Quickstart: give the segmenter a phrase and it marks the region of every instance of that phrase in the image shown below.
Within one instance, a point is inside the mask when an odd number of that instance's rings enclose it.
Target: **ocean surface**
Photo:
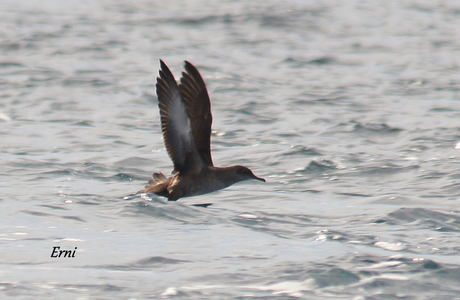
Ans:
[[[460,299],[460,2],[420,0],[394,1],[294,1],[167,1],[1,0],[0,13],[0,299]],[[173,167],[162,142],[155,86],[161,57],[179,79],[185,59],[197,66],[208,85],[214,118],[212,141],[213,158],[216,166],[245,165],[268,182],[247,181],[215,193],[170,202],[154,195],[135,195],[157,171],[169,174]],[[72,250],[75,257],[51,257],[55,249]],[[207,208],[192,206],[201,203],[214,203]]]

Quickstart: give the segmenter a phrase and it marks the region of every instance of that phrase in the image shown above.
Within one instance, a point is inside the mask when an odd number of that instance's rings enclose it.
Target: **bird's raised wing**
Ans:
[[[159,104],[162,130],[165,144],[168,153],[174,165],[174,172],[186,173],[190,171],[194,171],[202,168],[204,164],[195,144],[194,137],[192,130],[191,123],[186,106],[182,98],[181,93],[172,73],[164,62],[160,60],[161,67],[157,81],[156,87]]]
[[[191,125],[191,130],[198,153],[206,166],[213,166],[211,154],[210,141],[211,134],[212,118],[210,101],[205,83],[198,70],[189,62],[185,60],[185,72],[183,72],[179,87],[182,99],[185,104],[187,113],[189,117]]]

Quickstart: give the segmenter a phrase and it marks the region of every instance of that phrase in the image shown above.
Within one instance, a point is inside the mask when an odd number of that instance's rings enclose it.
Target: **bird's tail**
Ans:
[[[162,173],[158,172],[153,174],[153,179],[150,180],[143,190],[142,190],[137,193],[154,193],[161,196],[167,196],[168,194],[167,188],[169,183],[169,179]]]

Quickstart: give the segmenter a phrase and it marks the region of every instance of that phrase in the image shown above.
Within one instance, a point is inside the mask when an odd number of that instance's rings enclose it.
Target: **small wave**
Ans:
[[[420,168],[418,164],[400,165],[390,162],[380,162],[379,164],[373,165],[365,165],[356,167],[356,171],[354,171],[357,176],[380,175],[389,175],[412,170]]]
[[[17,68],[24,67],[24,65],[20,63],[16,62],[2,61],[4,62],[0,62],[0,68]]]
[[[386,134],[397,133],[403,130],[402,129],[394,127],[392,127],[384,123],[364,123],[356,122],[353,129],[354,132],[363,133],[361,132],[370,133],[379,133],[383,134],[388,133]]]
[[[68,87],[77,86],[86,86],[101,87],[108,86],[112,85],[112,83],[108,81],[100,79],[95,78],[91,78],[73,77],[74,78],[70,78],[66,79],[62,82],[63,86],[70,86]]]
[[[317,65],[321,65],[337,63],[338,62],[336,58],[332,56],[326,55],[322,55],[324,56],[320,56],[312,58],[295,58],[290,56],[283,60],[284,63],[288,63],[294,67],[306,67],[304,66],[310,64]]]
[[[298,145],[296,146],[292,146],[290,150],[282,154],[283,155],[287,156],[296,155],[315,156],[318,156],[323,154],[318,150],[315,148]]]
[[[159,256],[151,256],[153,257],[148,257],[134,262],[121,265],[113,265],[91,266],[87,266],[87,268],[98,268],[116,270],[130,271],[143,270],[148,270],[154,268],[158,268],[165,267],[169,265],[173,265],[185,263],[189,261],[183,260],[173,259],[165,257]]]
[[[394,212],[388,214],[388,221],[396,224],[405,224],[417,222],[417,227],[422,228],[426,228],[433,229],[437,231],[446,232],[460,232],[460,216],[452,213],[444,213],[431,210],[423,208],[401,208]]]
[[[313,159],[306,168],[304,172],[320,172],[328,170],[336,170],[340,169],[339,165],[335,162],[331,160],[325,159]]]

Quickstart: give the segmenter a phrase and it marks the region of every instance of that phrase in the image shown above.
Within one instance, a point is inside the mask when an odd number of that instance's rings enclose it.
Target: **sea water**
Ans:
[[[460,268],[460,4],[456,1],[162,1],[51,1],[3,0],[0,4],[0,254],[0,298],[43,299],[447,299],[459,298]],[[145,186],[154,171],[169,174],[173,167],[163,145],[155,89],[160,57],[179,79],[185,59],[197,66],[208,85],[213,111],[212,153],[215,166],[246,165],[268,182],[248,181],[211,194],[171,201],[152,195],[131,195]],[[54,249],[75,253],[55,258]],[[214,203],[206,209],[192,205],[201,203]]]

